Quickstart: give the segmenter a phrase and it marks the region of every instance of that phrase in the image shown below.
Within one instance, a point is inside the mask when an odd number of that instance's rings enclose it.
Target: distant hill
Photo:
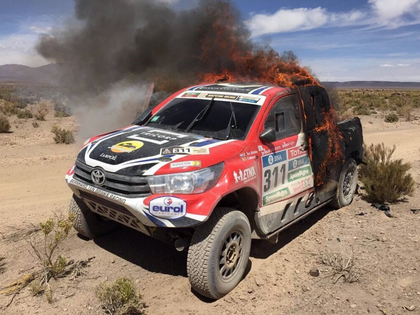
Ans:
[[[63,75],[65,66],[61,64],[50,64],[35,68],[27,66],[14,64],[0,66],[0,82],[32,83],[33,84],[45,84],[58,85]],[[321,82],[326,86],[333,86],[338,89],[353,89],[357,88],[362,89],[420,89],[420,82],[400,82],[378,81],[351,81],[347,82]]]
[[[420,89],[420,82],[403,82],[381,81],[349,81],[347,82],[322,82],[326,86],[333,86],[338,89]]]
[[[57,85],[60,80],[62,73],[63,66],[58,64],[50,64],[34,68],[27,66],[15,64],[9,64],[0,66],[0,82],[13,82],[22,83],[45,84],[50,84]]]

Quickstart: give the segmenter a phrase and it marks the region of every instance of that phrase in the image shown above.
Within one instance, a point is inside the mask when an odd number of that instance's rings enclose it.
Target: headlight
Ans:
[[[222,162],[213,166],[192,172],[187,172],[174,174],[153,176],[148,177],[148,182],[152,193],[169,193],[188,194],[195,193],[193,194],[201,193],[210,189],[217,183],[224,167],[224,163]]]

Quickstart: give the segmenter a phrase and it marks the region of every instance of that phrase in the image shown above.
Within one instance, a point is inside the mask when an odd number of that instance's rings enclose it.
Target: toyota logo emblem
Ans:
[[[105,175],[103,171],[99,169],[94,169],[91,174],[91,178],[94,184],[101,186],[105,183]]]

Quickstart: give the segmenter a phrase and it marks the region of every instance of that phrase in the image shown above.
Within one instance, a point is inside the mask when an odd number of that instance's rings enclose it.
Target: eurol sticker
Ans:
[[[162,197],[156,198],[150,201],[149,210],[150,214],[158,218],[169,219],[178,219],[183,217],[186,215],[187,207],[186,202],[180,198],[174,197],[168,196],[170,197]]]

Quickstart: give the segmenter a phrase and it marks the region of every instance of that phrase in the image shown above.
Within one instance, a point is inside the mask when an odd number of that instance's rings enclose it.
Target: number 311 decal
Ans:
[[[268,192],[271,188],[272,182],[273,180],[274,182],[273,188],[276,188],[279,184],[282,185],[285,183],[286,164],[284,162],[284,164],[276,166],[275,167],[270,169],[266,169],[264,172],[264,181],[265,179],[264,188],[264,192]],[[280,166],[280,171],[279,169]],[[280,179],[280,184],[279,182]]]

